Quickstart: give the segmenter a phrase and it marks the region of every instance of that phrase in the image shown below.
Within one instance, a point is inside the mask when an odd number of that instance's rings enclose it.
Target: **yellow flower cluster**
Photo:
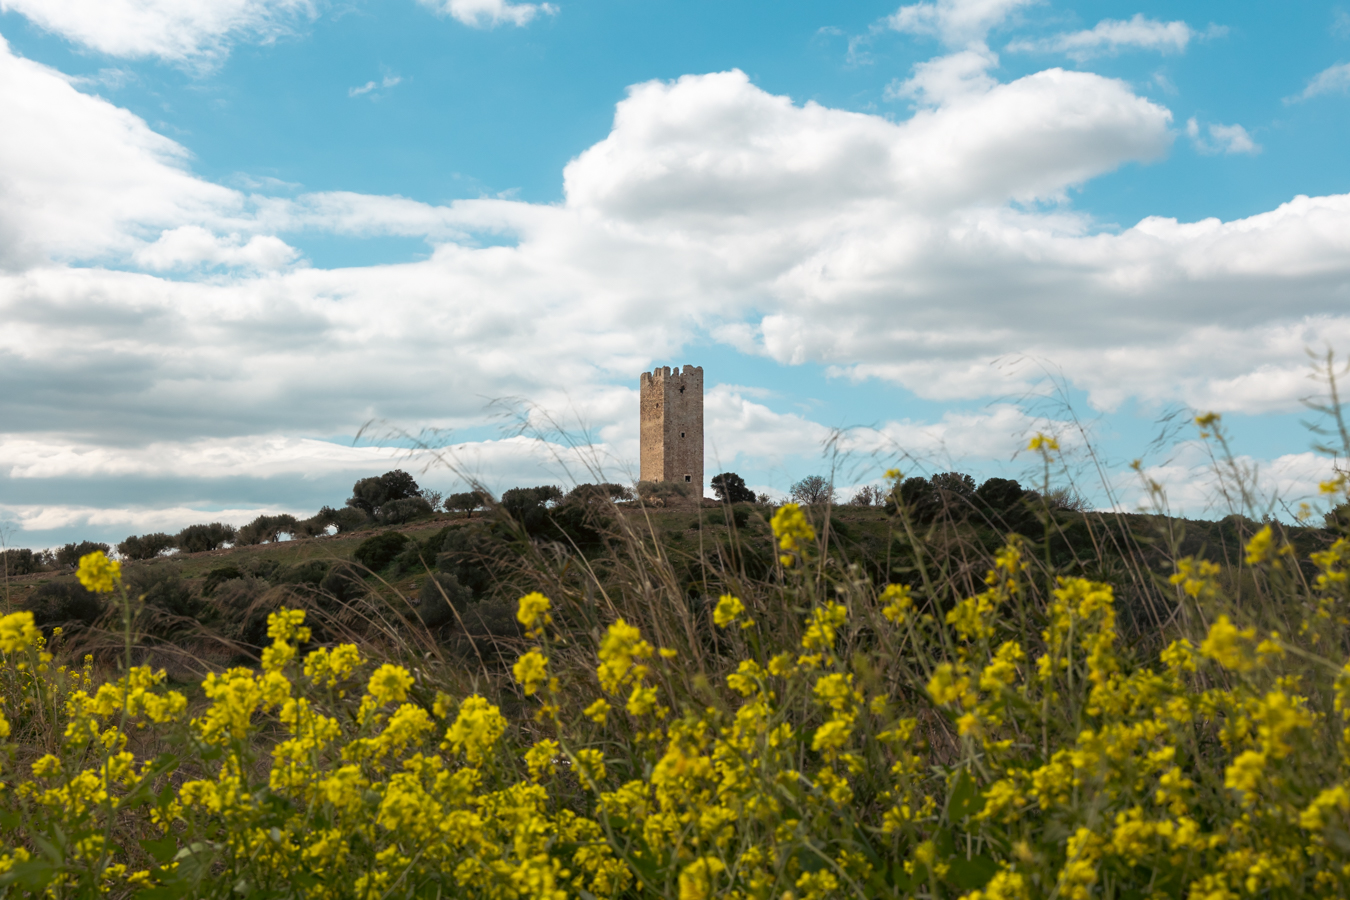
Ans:
[[[273,613],[261,664],[207,675],[194,711],[162,672],[138,666],[99,684],[63,668],[35,677],[47,650],[30,614],[0,617],[0,752],[0,886],[59,896],[215,896],[549,898],[667,897],[682,900],[837,900],[847,897],[991,899],[1350,897],[1350,663],[1306,665],[1307,648],[1199,603],[1218,602],[1224,585],[1203,560],[1178,564],[1177,599],[1212,626],[1123,650],[1111,585],[1069,576],[1037,588],[1019,540],[996,552],[978,594],[950,597],[899,584],[876,590],[850,572],[795,613],[791,640],[755,631],[731,644],[750,647],[685,697],[672,688],[686,673],[624,618],[604,628],[583,668],[561,669],[588,638],[556,631],[549,598],[527,593],[516,613],[532,639],[501,683],[506,699],[499,708],[487,686],[464,697],[439,691],[423,666],[368,660],[351,644],[300,653],[311,635],[300,610]],[[779,548],[795,562],[815,536],[798,509],[774,525]],[[712,610],[716,628],[744,621],[746,603],[727,592]],[[1246,554],[1263,566],[1283,552],[1252,541]],[[779,571],[788,597],[804,596],[801,576]]]

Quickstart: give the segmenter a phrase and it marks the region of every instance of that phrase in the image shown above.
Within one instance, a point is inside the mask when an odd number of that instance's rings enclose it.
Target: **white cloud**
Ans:
[[[1000,24],[1019,9],[1036,4],[1039,0],[935,0],[902,6],[886,20],[890,27],[901,32],[935,36],[948,46],[962,46],[971,43],[984,41],[989,31]]]
[[[1076,60],[1082,61],[1096,55],[1116,53],[1123,49],[1150,50],[1163,53],[1183,53],[1191,40],[1200,37],[1216,37],[1226,33],[1226,29],[1212,25],[1206,32],[1198,32],[1183,21],[1161,22],[1137,14],[1130,20],[1102,20],[1093,29],[1061,34],[1046,39],[1013,41],[1007,49],[1011,51],[1033,51],[1062,53]]]
[[[523,27],[540,13],[555,15],[559,8],[551,3],[512,3],[507,0],[418,0],[425,6],[442,15],[448,15],[466,25],[477,28],[492,27],[505,23]]]
[[[1186,131],[1198,151],[1204,154],[1259,154],[1262,148],[1252,140],[1250,135],[1242,125],[1207,124],[1203,130],[1209,137],[1202,136],[1202,130],[1196,118],[1192,117],[1187,122]]]
[[[1172,511],[1194,516],[1208,515],[1216,517],[1237,513],[1258,518],[1269,512],[1287,521],[1298,512],[1299,505],[1306,502],[1314,512],[1326,510],[1319,490],[1319,483],[1332,477],[1332,459],[1310,452],[1287,454],[1271,459],[1259,459],[1244,455],[1236,456],[1234,463],[1249,481],[1247,487],[1251,506],[1242,509],[1242,490],[1234,483],[1231,471],[1217,472],[1206,446],[1193,440],[1176,447],[1168,462],[1144,468],[1141,474],[1163,487],[1166,504]],[[1127,511],[1149,508],[1154,501],[1137,474],[1129,473],[1118,477],[1114,486],[1121,498],[1120,507]]]
[[[212,266],[240,267],[261,270],[272,270],[282,268],[295,262],[299,252],[274,235],[253,235],[246,240],[237,234],[220,237],[199,226],[187,225],[163,232],[154,243],[139,248],[132,254],[136,262],[144,268],[157,271]]]
[[[352,98],[370,94],[373,98],[381,95],[371,93],[380,88],[387,90],[401,83],[402,77],[394,75],[387,75],[379,82],[372,80],[359,87],[353,87],[348,90],[348,96]]]
[[[618,106],[611,132],[565,167],[565,200],[551,205],[487,198],[442,205],[340,192],[285,197],[229,190],[192,175],[186,151],[126,111],[74,91],[60,73],[0,52],[0,71],[16,89],[0,94],[0,192],[0,322],[0,413],[10,444],[46,434],[44,447],[0,451],[8,469],[94,479],[180,465],[189,473],[267,471],[290,450],[232,461],[229,442],[259,443],[264,435],[349,435],[369,419],[480,429],[488,399],[516,395],[587,422],[614,469],[636,462],[635,375],[655,363],[701,362],[683,351],[710,336],[786,364],[815,362],[845,377],[883,379],[940,400],[1002,397],[1038,382],[1037,367],[1006,364],[1014,355],[1051,361],[1102,410],[1134,399],[1239,411],[1290,410],[1307,391],[1305,346],[1350,346],[1350,196],[1296,198],[1272,211],[1229,222],[1148,218],[1117,233],[1100,230],[1066,204],[1069,190],[1092,177],[1167,151],[1172,113],[1113,79],[1055,68],[999,84],[975,47],[964,78],[939,79],[940,65],[914,73],[921,109],[903,122],[769,95],[736,71],[636,85]],[[729,386],[708,395],[717,454],[769,461],[805,457],[825,433],[810,415],[781,413]],[[425,236],[435,251],[419,262],[325,270],[296,264],[286,236],[294,231]],[[940,444],[956,452],[1006,453],[1007,445],[978,434],[1024,427],[1006,412],[984,424],[943,420]],[[519,473],[539,445],[485,441],[478,432],[460,448],[490,472]],[[936,425],[902,422],[895,441],[918,444]]]
[[[998,56],[984,46],[978,45],[969,49],[916,64],[911,78],[903,82],[891,82],[886,91],[887,99],[912,98],[922,104],[935,106],[968,96],[989,93],[998,83],[987,71],[998,65]]]
[[[0,268],[29,264],[45,258],[94,260],[106,253],[132,251],[141,239],[178,224],[225,221],[241,208],[243,197],[236,192],[198,179],[187,170],[190,155],[182,146],[152,131],[143,120],[105,100],[79,93],[60,72],[14,55],[0,37],[0,107],[0,120],[8,124],[0,133],[0,243]]]
[[[297,22],[314,18],[316,10],[313,0],[0,0],[0,10],[19,12],[45,30],[104,54],[127,58],[157,57],[171,62],[205,64],[226,54],[231,43],[238,40],[268,41],[291,31]]]
[[[1312,78],[1299,97],[1294,99],[1309,99],[1316,96],[1335,93],[1350,93],[1350,63],[1343,63],[1328,67]]]

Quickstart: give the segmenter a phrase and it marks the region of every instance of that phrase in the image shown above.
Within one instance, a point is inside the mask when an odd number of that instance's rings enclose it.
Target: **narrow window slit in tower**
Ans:
[[[691,476],[687,474],[684,477],[684,478],[686,482],[691,482]]]

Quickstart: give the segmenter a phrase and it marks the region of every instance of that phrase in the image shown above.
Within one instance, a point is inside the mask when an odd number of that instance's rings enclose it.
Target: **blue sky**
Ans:
[[[703,364],[708,384],[708,474],[731,467],[771,494],[831,465],[820,451],[832,428],[850,429],[838,479],[845,489],[874,480],[891,464],[1019,476],[1036,467],[1019,449],[1034,431],[1062,432],[1071,474],[1084,464],[1065,404],[1088,424],[1123,506],[1139,500],[1124,464],[1141,456],[1182,511],[1216,514],[1204,453],[1187,432],[1156,446],[1160,417],[1184,409],[1219,409],[1267,491],[1297,503],[1333,465],[1310,451],[1300,399],[1316,392],[1304,350],[1346,346],[1350,292],[1350,6],[1334,3],[1162,3],[942,0],[906,4],[579,2],[534,5],[503,0],[121,0],[4,0],[0,211],[0,373],[0,529],[9,545],[45,546],[285,510],[301,514],[342,500],[355,478],[428,460],[401,456],[394,430],[444,429],[457,467],[427,469],[423,482],[450,491],[472,474],[495,488],[585,476],[571,456],[592,456],[617,480],[636,469],[636,375],[656,365]],[[536,411],[528,434],[512,437],[489,403],[511,397]],[[589,450],[561,449],[543,423],[548,417],[588,436]],[[1090,478],[1080,488],[1101,503],[1108,495]],[[352,441],[374,419],[376,441]]]

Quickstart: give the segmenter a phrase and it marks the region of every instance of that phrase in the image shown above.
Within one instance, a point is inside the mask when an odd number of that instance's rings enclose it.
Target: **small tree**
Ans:
[[[187,553],[203,552],[218,549],[222,544],[233,541],[236,535],[235,529],[231,526],[223,523],[216,522],[208,524],[197,524],[187,527],[177,536],[176,543],[180,550]]]
[[[470,518],[473,511],[479,509],[484,505],[485,499],[481,492],[475,491],[452,493],[444,502],[444,507],[447,512],[462,511],[466,513],[466,518]]]
[[[73,568],[77,566],[81,558],[89,553],[98,552],[108,553],[111,548],[107,543],[84,541],[79,543],[68,543],[56,551],[56,561],[58,565]]]
[[[852,505],[868,507],[881,505],[884,502],[885,494],[880,488],[874,485],[866,485],[859,489],[852,497],[849,502]]]
[[[755,502],[756,496],[754,492],[747,487],[742,477],[732,471],[713,476],[710,483],[716,498],[725,503]]]
[[[818,475],[812,475],[804,478],[790,487],[790,495],[793,500],[802,505],[814,505],[834,502],[835,494],[833,485],[823,477]]]
[[[154,558],[166,550],[174,547],[176,542],[174,537],[165,533],[154,533],[140,536],[132,535],[117,545],[118,553],[130,560],[144,560]]]
[[[352,497],[346,501],[347,506],[362,510],[371,519],[376,518],[380,507],[389,502],[420,496],[420,489],[412,476],[402,470],[393,470],[380,476],[360,479],[354,484]]]
[[[274,516],[262,515],[238,530],[238,543],[246,545],[253,545],[277,541],[282,533],[294,535],[297,531],[298,522],[296,518],[288,514],[282,514]]]

